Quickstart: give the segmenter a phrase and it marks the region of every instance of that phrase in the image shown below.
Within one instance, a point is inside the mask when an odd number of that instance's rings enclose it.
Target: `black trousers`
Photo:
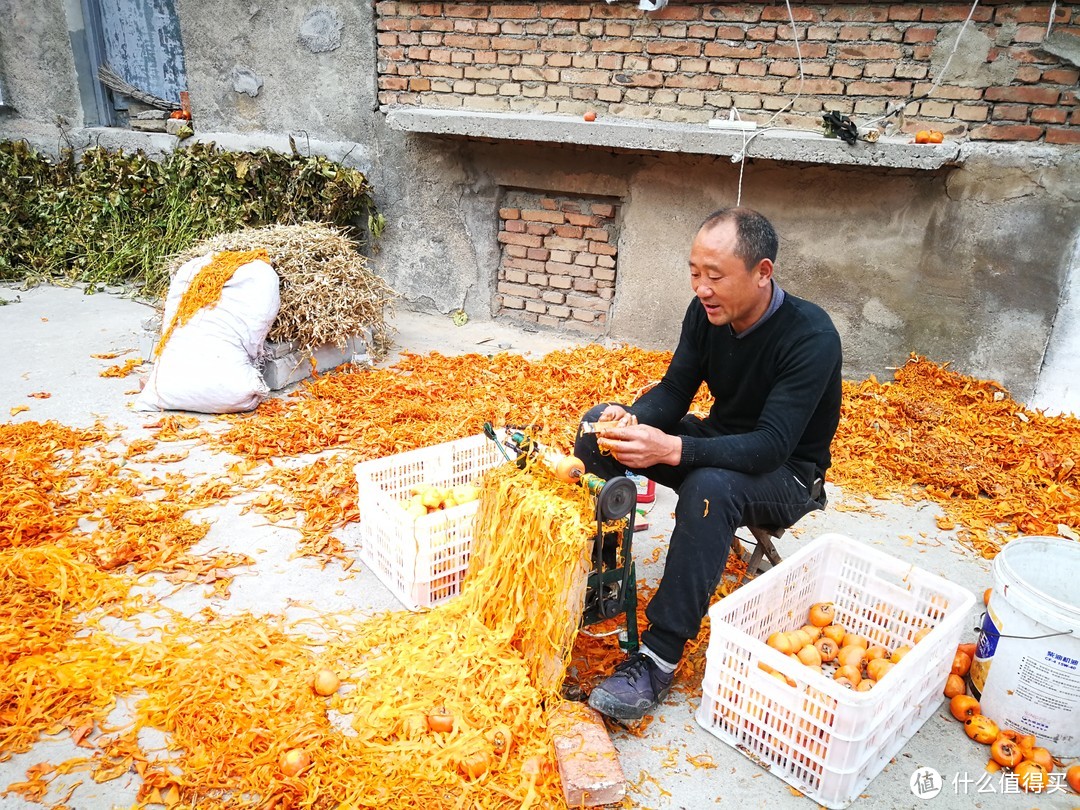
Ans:
[[[808,512],[824,507],[823,487],[814,484],[816,473],[810,466],[792,462],[771,473],[754,475],[720,468],[659,465],[630,470],[678,492],[675,520],[660,584],[645,613],[650,626],[642,635],[642,642],[667,662],[676,663],[681,659],[686,642],[696,636],[724,571],[736,528],[746,524],[770,527],[789,527]],[[595,434],[578,434],[574,452],[589,471],[605,479],[624,474],[629,470],[609,454],[600,454]],[[678,425],[676,435],[701,436],[720,435],[697,417],[687,415]],[[596,421],[607,406],[605,402],[587,412],[582,421]]]

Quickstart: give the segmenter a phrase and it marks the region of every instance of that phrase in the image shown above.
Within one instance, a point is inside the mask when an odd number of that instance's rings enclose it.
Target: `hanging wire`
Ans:
[[[957,36],[944,65],[927,91],[919,97],[910,99],[894,110],[867,122],[862,126],[867,127],[898,114],[909,105],[929,98],[940,85],[947,73],[952,60],[957,50],[966,28],[970,22],[980,0],[974,0],[967,16]]]
[[[747,146],[762,132],[771,128],[772,123],[782,114],[792,107],[802,94],[805,82],[805,78],[798,32],[791,5],[789,0],[785,0],[795,46],[798,67],[799,83],[796,93],[785,106],[776,111],[762,127],[758,128],[751,136],[747,137],[746,130],[741,130],[742,136],[742,147],[739,153],[731,158],[733,162],[738,162],[740,167],[738,180],[736,205],[741,205],[741,198]],[[731,105],[737,120],[742,120],[737,107]]]

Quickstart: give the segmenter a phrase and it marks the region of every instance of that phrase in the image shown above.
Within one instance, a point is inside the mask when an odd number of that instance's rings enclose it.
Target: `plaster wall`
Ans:
[[[0,2],[0,75],[3,79],[5,104],[19,115],[31,119],[52,122],[60,115],[68,126],[81,126],[83,121],[66,3],[51,1],[38,3]],[[81,27],[81,16],[72,23]]]
[[[284,132],[330,141],[348,140],[364,146],[371,141],[375,102],[374,28],[371,2],[225,3],[202,0],[177,0],[193,115],[199,129],[205,132]]]
[[[787,290],[820,303],[830,312],[844,339],[847,377],[887,376],[913,352],[979,376],[1000,380],[1021,400],[1033,394],[1054,323],[1077,233],[1079,155],[1001,145],[968,158],[962,167],[930,172],[806,165],[771,161],[751,161],[744,170],[741,201],[771,217],[782,239],[776,277]],[[392,223],[381,259],[389,282],[417,307],[445,313],[461,307],[473,317],[489,317],[499,251],[494,238],[502,191],[511,188],[615,197],[622,203],[617,290],[607,336],[654,348],[673,348],[690,292],[686,268],[688,246],[701,219],[713,209],[734,203],[739,192],[739,167],[724,158],[640,154],[532,144],[497,144],[411,135],[401,144],[400,161],[381,160],[385,186],[416,190],[381,200]]]

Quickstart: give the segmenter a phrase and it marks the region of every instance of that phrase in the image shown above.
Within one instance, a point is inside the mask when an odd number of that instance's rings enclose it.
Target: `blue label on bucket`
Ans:
[[[1000,638],[1000,632],[996,626],[989,612],[984,614],[982,629],[975,653],[975,658],[986,659],[992,658],[997,648],[998,642]]]

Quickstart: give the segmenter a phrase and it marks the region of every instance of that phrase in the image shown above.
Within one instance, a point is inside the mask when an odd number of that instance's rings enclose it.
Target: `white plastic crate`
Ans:
[[[358,464],[355,468],[359,494],[359,556],[402,603],[411,610],[434,606],[459,594],[470,560],[474,519],[479,505],[476,501],[414,517],[402,508],[401,500],[409,498],[411,488],[422,483],[445,488],[471,482],[506,459],[494,441],[481,434]]]
[[[944,685],[975,595],[944,579],[839,534],[825,534],[714,605],[709,611],[711,626],[701,704],[695,717],[700,725],[812,799],[829,808],[844,808],[855,799],[942,703]],[[819,600],[836,603],[836,623],[891,650],[903,644],[914,648],[872,689],[864,693],[848,689],[764,644],[773,632],[797,629],[806,623],[808,607]],[[759,668],[761,662],[796,682],[793,687]],[[924,626],[935,627],[920,643],[913,644],[913,635]]]

